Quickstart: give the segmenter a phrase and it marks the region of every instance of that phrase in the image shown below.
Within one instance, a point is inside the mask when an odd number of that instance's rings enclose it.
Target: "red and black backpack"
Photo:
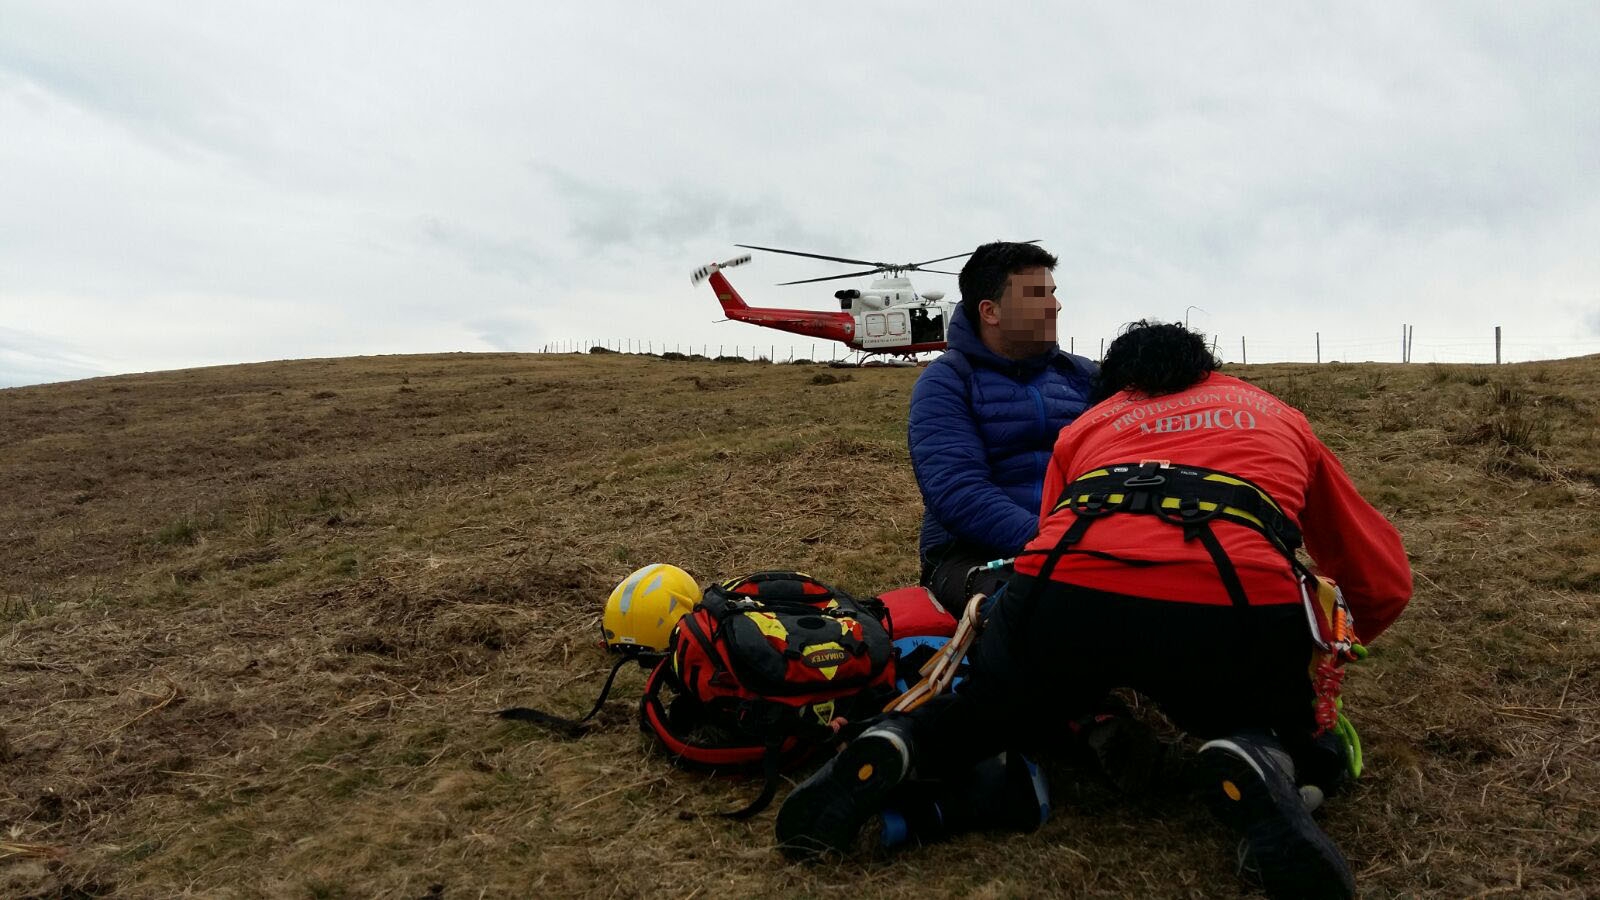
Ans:
[[[766,808],[776,791],[779,771],[797,764],[836,740],[843,723],[876,714],[895,693],[894,649],[884,607],[875,601],[860,601],[809,576],[793,572],[761,572],[708,587],[700,604],[676,624],[668,653],[650,673],[641,705],[641,725],[680,763],[716,770],[762,770],[767,779],[761,795],[744,809],[725,815],[744,819]]]

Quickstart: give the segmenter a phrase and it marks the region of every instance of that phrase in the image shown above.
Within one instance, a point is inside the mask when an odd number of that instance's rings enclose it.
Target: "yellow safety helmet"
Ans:
[[[702,592],[691,575],[677,566],[656,563],[634,571],[612,591],[605,604],[602,620],[602,633],[607,648],[614,651],[637,650],[661,652],[667,650],[674,624],[702,600]]]

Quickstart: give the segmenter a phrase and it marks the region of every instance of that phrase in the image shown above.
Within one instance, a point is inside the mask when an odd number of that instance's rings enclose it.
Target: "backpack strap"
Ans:
[[[612,667],[600,693],[591,709],[579,719],[572,719],[535,709],[524,707],[513,707],[499,710],[497,714],[502,719],[530,722],[566,732],[571,737],[581,736],[587,729],[587,723],[598,714],[606,700],[618,673],[625,664],[631,661],[639,661],[641,665],[647,664],[652,654],[633,654],[620,657]]]
[[[740,821],[753,817],[769,807],[781,784],[781,772],[786,760],[793,760],[801,744],[797,735],[774,733],[761,745],[740,745],[720,747],[699,743],[675,731],[661,696],[662,687],[676,680],[667,660],[659,662],[649,677],[641,704],[641,728],[657,737],[677,762],[715,769],[727,768],[748,769],[759,763],[763,777],[763,787],[757,797],[740,809],[717,813],[719,817]],[[673,684],[674,689],[681,690],[681,686]]]
[[[668,660],[661,660],[648,677],[640,708],[642,729],[655,736],[676,760],[709,768],[747,768],[762,760],[761,747],[743,746],[718,747],[694,742],[689,738],[676,732],[667,713],[666,706],[660,695],[664,685],[672,684],[673,688],[681,692],[683,687],[677,683]]]
[[[762,761],[763,787],[758,796],[741,809],[719,813],[719,817],[739,821],[748,819],[758,814],[767,808],[775,797],[781,780],[780,774],[783,742],[781,738],[769,739],[763,751]]]

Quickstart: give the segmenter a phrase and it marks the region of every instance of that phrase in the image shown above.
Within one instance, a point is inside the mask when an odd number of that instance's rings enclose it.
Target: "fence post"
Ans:
[[[1497,365],[1501,364],[1501,326],[1496,325],[1494,329],[1495,361]]]
[[[1241,334],[1241,364],[1247,365],[1248,363],[1245,337]]]
[[[1316,361],[1319,365],[1321,363],[1320,344],[1320,332],[1316,332]]]
[[[1069,336],[1069,353],[1075,353],[1075,338]]]
[[[1100,340],[1100,346],[1099,361],[1103,362],[1104,358],[1104,349],[1105,341],[1103,337]]]

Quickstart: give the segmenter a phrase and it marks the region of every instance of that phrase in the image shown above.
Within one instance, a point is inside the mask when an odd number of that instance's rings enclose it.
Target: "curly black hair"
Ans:
[[[1219,368],[1219,363],[1207,348],[1204,336],[1177,323],[1165,323],[1140,320],[1127,325],[1122,334],[1113,341],[1106,351],[1091,399],[1096,403],[1122,390],[1132,390],[1150,396],[1174,393],[1194,385]]]
[[[960,271],[958,281],[961,297],[960,308],[976,332],[980,325],[978,306],[983,300],[992,300],[998,303],[1010,276],[1031,268],[1042,267],[1053,271],[1058,262],[1056,257],[1034,243],[994,242],[977,247]]]

